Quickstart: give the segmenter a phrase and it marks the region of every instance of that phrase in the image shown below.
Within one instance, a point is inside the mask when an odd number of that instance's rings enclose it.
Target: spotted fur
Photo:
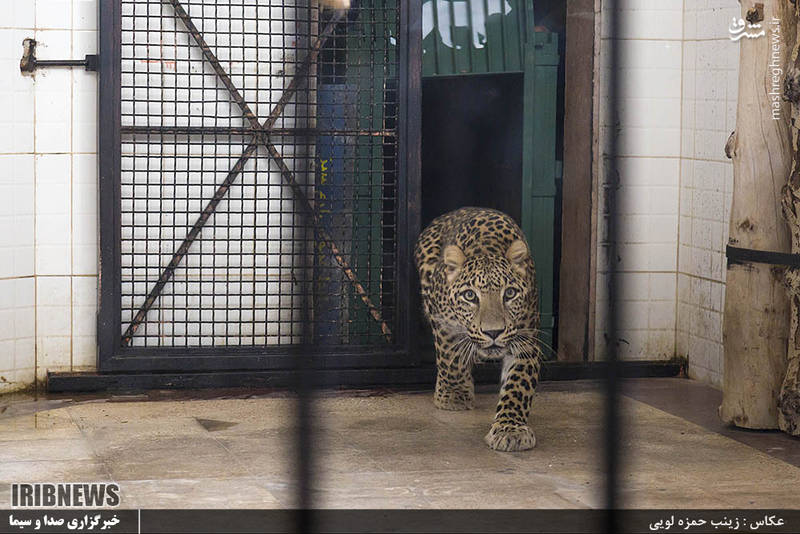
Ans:
[[[492,449],[507,451],[531,449],[535,444],[535,435],[527,424],[540,368],[538,295],[533,261],[521,230],[509,216],[495,210],[480,208],[463,208],[438,217],[421,234],[415,247],[415,259],[420,279],[423,308],[432,328],[437,360],[437,375],[434,402],[437,407],[447,410],[472,410],[474,400],[473,365],[482,361],[503,359],[501,389],[495,417],[485,440]]]

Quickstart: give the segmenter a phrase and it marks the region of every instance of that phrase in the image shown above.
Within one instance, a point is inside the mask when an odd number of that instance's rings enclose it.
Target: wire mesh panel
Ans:
[[[400,10],[396,0],[362,0],[346,11],[325,10],[312,0],[119,0],[112,21],[117,40],[115,79],[118,117],[116,154],[101,154],[101,158],[116,159],[115,221],[117,241],[114,260],[117,273],[116,346],[125,349],[152,349],[285,346],[300,343],[301,318],[309,317],[314,341],[327,347],[396,347],[401,322],[400,303],[403,202],[399,173],[399,86],[402,39]]]

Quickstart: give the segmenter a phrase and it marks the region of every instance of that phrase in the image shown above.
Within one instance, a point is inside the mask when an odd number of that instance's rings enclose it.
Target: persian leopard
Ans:
[[[443,410],[467,410],[473,408],[474,394],[472,368],[475,363],[491,360],[502,360],[501,388],[495,418],[484,441],[493,449],[504,451],[519,451],[535,447],[535,435],[527,424],[540,368],[538,291],[535,279],[535,267],[521,229],[507,214],[491,209],[467,207],[437,217],[419,236],[415,249],[415,261],[419,274],[423,308],[432,328],[436,353],[437,375],[433,404]]]

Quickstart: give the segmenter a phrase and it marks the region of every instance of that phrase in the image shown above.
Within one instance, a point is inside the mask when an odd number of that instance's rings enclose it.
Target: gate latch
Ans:
[[[23,42],[23,55],[20,61],[20,68],[21,72],[33,72],[40,67],[64,67],[83,66],[86,71],[92,71],[96,72],[98,69],[98,55],[86,55],[84,60],[40,60],[36,58],[35,53],[37,41],[31,38],[26,38]]]

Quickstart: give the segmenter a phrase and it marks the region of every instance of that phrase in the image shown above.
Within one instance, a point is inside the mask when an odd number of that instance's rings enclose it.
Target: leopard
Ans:
[[[419,235],[414,251],[414,258],[419,277],[422,309],[433,333],[436,364],[436,379],[433,403],[439,409],[457,411],[474,409],[475,390],[472,373],[476,364],[501,360],[500,391],[494,417],[484,441],[491,449],[510,452],[532,449],[536,443],[535,434],[528,424],[542,361],[542,347],[539,330],[540,320],[535,265],[523,232],[511,216],[492,208],[464,207],[436,217]]]

